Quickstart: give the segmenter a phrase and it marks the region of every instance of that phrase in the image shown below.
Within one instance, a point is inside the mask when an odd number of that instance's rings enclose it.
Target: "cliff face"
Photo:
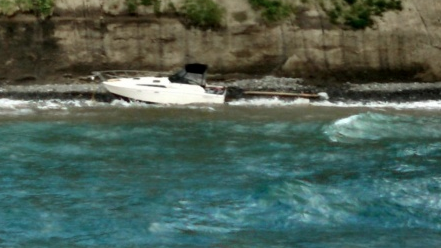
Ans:
[[[277,74],[308,79],[325,80],[417,80],[432,81],[441,79],[441,2],[437,0],[403,0],[403,12],[387,12],[383,17],[377,19],[375,27],[360,31],[340,28],[330,24],[326,16],[318,5],[311,4],[306,8],[299,8],[296,17],[277,25],[262,25],[257,14],[249,5],[247,0],[216,1],[226,9],[225,29],[204,31],[185,27],[176,16],[168,15],[156,16],[151,7],[142,7],[137,16],[129,16],[123,0],[56,0],[53,16],[45,21],[39,21],[32,15],[18,14],[12,17],[0,17],[0,82],[25,82],[31,80],[53,80],[59,76],[72,77],[87,75],[93,70],[114,69],[142,69],[164,71],[174,70],[189,62],[200,62],[209,64],[211,73]],[[162,6],[179,6],[181,0],[162,0]]]

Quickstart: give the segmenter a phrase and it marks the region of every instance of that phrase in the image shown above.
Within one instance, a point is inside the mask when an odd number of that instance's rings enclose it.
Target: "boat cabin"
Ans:
[[[193,64],[186,64],[185,68],[170,76],[169,77],[170,82],[175,83],[188,84],[205,85],[206,71],[208,70],[208,66],[204,64],[195,63]]]

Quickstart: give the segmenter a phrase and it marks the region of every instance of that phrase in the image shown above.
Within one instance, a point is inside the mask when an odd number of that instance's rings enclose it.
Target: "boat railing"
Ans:
[[[153,76],[158,76],[157,72],[148,71],[132,70],[108,70],[106,71],[94,71],[93,70],[92,75],[97,77],[102,81],[107,81],[111,79],[128,78],[146,77]],[[164,75],[159,75],[162,76]]]

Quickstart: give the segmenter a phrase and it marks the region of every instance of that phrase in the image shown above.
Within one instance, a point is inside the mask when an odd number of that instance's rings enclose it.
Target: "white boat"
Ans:
[[[182,70],[168,77],[161,77],[143,76],[148,72],[138,71],[121,70],[107,71],[97,71],[92,73],[99,77],[107,90],[115,95],[132,100],[141,101],[150,103],[169,104],[224,104],[227,91],[226,87],[206,84],[206,77],[207,65],[201,64],[187,64]]]

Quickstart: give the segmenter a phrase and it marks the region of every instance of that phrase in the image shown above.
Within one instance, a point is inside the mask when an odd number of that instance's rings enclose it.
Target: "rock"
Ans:
[[[354,83],[376,81],[382,82],[386,81],[441,80],[441,35],[441,24],[438,20],[441,9],[441,1],[429,0],[425,1],[403,0],[403,11],[385,13],[381,18],[377,18],[375,27],[359,31],[341,28],[330,23],[318,4],[307,4],[308,9],[298,14],[295,19],[271,25],[261,25],[259,13],[252,9],[247,0],[227,1],[215,1],[226,9],[226,28],[218,30],[202,30],[184,26],[178,17],[171,15],[156,16],[145,10],[137,16],[128,16],[126,0],[56,0],[53,17],[45,21],[37,21],[33,15],[18,15],[0,20],[0,44],[7,52],[0,53],[0,60],[6,62],[0,65],[0,75],[4,80],[13,82],[27,75],[36,81],[47,82],[49,78],[66,74],[71,79],[86,75],[92,70],[113,69],[145,69],[161,71],[174,70],[189,62],[202,62],[210,65],[210,72],[219,74],[232,73],[241,73],[255,76],[274,75],[305,79],[305,81],[279,78],[276,86],[270,85],[271,77],[259,82],[262,88],[278,87],[305,84],[326,84],[350,81]],[[163,9],[171,3],[175,6],[181,6],[184,0],[164,0],[162,4]]]

